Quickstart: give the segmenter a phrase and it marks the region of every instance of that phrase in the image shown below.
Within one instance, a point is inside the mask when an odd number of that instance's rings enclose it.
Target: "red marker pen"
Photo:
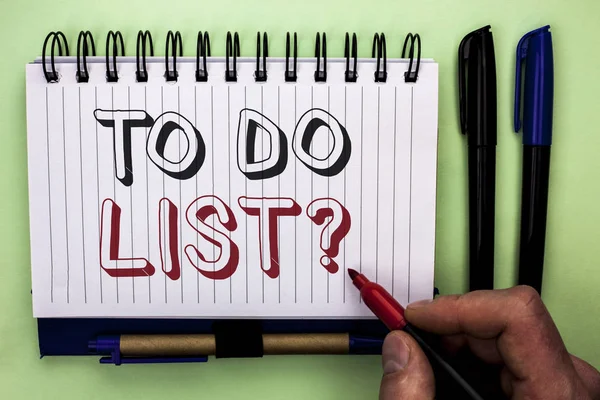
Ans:
[[[348,269],[348,273],[354,284],[360,291],[360,295],[369,309],[391,330],[402,330],[408,333],[417,341],[432,364],[436,364],[448,373],[464,390],[472,399],[479,400],[484,400],[458,373],[450,364],[446,361],[409,325],[404,316],[404,308],[380,285],[374,282],[369,281],[364,275],[352,269]]]

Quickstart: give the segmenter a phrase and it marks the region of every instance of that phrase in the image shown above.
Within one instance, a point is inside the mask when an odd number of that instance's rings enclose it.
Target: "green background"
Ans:
[[[497,54],[499,127],[497,173],[496,286],[507,287],[515,284],[519,221],[521,149],[520,137],[512,132],[515,47],[522,34],[548,23],[552,26],[555,56],[555,123],[543,297],[571,352],[600,367],[600,348],[594,339],[600,328],[600,272],[597,264],[600,185],[597,172],[600,168],[600,111],[597,98],[600,88],[600,37],[597,33],[600,11],[598,0],[447,0],[382,1],[346,0],[263,1],[234,0],[209,2],[186,0],[152,1],[130,0],[76,1],[0,0],[0,127],[0,264],[0,398],[80,399],[85,398],[172,398],[351,399],[376,398],[381,374],[380,357],[273,357],[256,360],[214,360],[198,365],[100,366],[96,357],[38,358],[36,327],[31,311],[26,153],[25,64],[40,55],[43,38],[50,30],[63,30],[74,49],[79,30],[92,30],[102,55],[107,30],[122,30],[128,55],[135,55],[135,35],[140,28],[152,32],[159,54],[164,54],[164,38],[169,29],[182,31],[185,55],[195,55],[195,37],[198,30],[207,30],[211,33],[213,55],[224,55],[226,30],[237,30],[241,36],[242,55],[254,55],[256,30],[269,32],[271,56],[284,56],[285,31],[298,31],[300,56],[312,55],[315,31],[327,31],[329,56],[342,56],[344,32],[356,32],[359,37],[359,57],[369,57],[373,32],[386,32],[389,57],[398,57],[406,32],[419,32],[423,40],[423,56],[440,62],[440,75],[436,285],[444,294],[465,292],[467,285],[467,246],[466,153],[465,138],[459,134],[456,81],[457,45],[466,33],[487,24],[492,24]]]

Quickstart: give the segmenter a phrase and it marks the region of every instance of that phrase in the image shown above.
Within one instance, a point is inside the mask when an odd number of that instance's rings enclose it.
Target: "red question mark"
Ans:
[[[324,224],[320,237],[320,246],[325,255],[320,258],[321,265],[329,272],[333,274],[339,270],[339,266],[334,259],[339,254],[339,245],[350,230],[351,222],[351,218],[347,209],[335,199],[331,198],[320,198],[312,201],[308,206],[306,210],[307,216],[316,224],[320,226]],[[327,232],[332,230],[330,229],[334,229],[328,239]],[[327,223],[324,222],[329,219]]]

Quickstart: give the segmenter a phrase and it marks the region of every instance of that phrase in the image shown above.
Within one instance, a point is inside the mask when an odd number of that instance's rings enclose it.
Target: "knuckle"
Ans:
[[[521,285],[511,289],[511,296],[515,304],[515,309],[528,314],[537,314],[543,312],[545,308],[542,302],[541,298],[536,290],[529,286]]]

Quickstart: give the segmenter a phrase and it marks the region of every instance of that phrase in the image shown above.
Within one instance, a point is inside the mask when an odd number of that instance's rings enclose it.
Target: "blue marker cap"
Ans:
[[[552,39],[549,25],[530,32],[523,36],[518,44],[516,52],[516,60],[514,126],[515,132],[519,132],[522,123],[523,131],[523,144],[549,146],[552,140],[553,99],[554,85],[553,58]],[[522,80],[521,71],[523,63],[525,63],[525,76]],[[521,93],[523,93],[523,109],[521,110]],[[524,80],[524,88],[521,92],[521,84]],[[523,116],[521,122],[521,111]]]

